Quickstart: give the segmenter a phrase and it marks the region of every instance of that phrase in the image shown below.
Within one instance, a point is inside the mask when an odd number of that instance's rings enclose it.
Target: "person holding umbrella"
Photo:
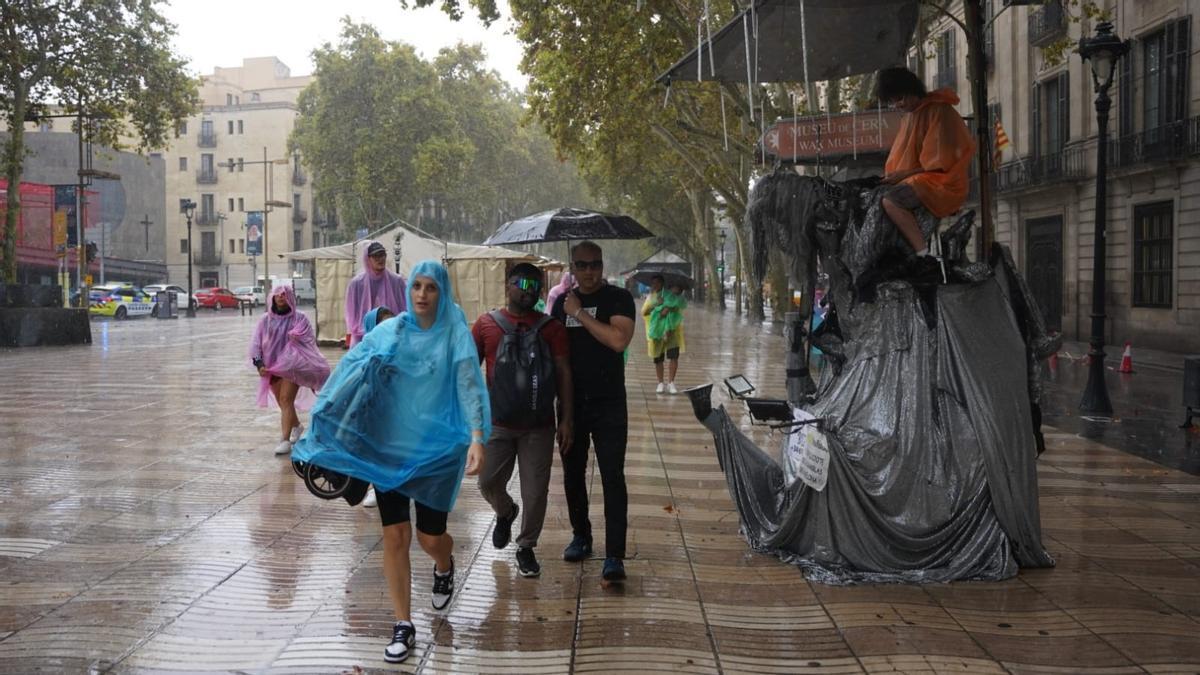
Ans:
[[[631,294],[625,289],[606,284],[601,247],[592,241],[584,241],[571,247],[571,259],[577,287],[557,298],[550,313],[567,327],[574,394],[573,441],[563,456],[564,488],[574,537],[562,555],[567,562],[581,562],[592,554],[592,531],[588,514],[587,465],[589,447],[594,446],[603,486],[605,522],[605,559],[602,574],[605,581],[622,581],[626,576],[623,561],[625,556],[628,502],[624,471],[628,426],[623,353],[633,337],[636,312]]]
[[[651,291],[644,302],[642,313],[645,318],[648,352],[654,363],[657,377],[656,393],[678,394],[678,390],[675,384],[679,356],[684,349],[684,340],[682,322],[686,303],[681,285],[674,285],[670,288],[664,288],[666,281],[662,274],[654,274],[651,279]],[[667,372],[667,376],[664,380],[664,368]],[[669,363],[664,367],[664,360]]]

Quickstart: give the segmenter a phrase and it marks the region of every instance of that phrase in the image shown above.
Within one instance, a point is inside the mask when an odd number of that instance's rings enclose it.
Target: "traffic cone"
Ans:
[[[1124,346],[1124,350],[1121,363],[1117,371],[1119,373],[1133,373],[1131,347],[1131,342],[1127,341]]]

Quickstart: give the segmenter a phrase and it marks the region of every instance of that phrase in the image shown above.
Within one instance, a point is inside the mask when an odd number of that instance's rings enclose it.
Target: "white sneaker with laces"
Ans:
[[[673,395],[678,393],[678,389],[673,381],[668,384],[667,389],[668,393]]]
[[[292,445],[291,441],[284,439],[279,442],[275,447],[273,451],[275,455],[283,455],[291,453]]]
[[[373,508],[377,507],[377,500],[375,490],[371,485],[361,503],[364,508]]]
[[[666,386],[665,382],[659,381],[656,388],[656,393],[661,394],[665,392]]]
[[[302,424],[298,424],[298,425],[292,428],[289,438],[290,442],[294,443],[299,441],[305,429]]]

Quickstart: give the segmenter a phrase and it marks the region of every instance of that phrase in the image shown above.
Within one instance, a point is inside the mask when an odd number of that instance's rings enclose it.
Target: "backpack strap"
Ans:
[[[552,316],[545,314],[536,324],[532,326],[531,331],[536,333],[540,331],[544,326],[552,320]]]
[[[505,318],[500,309],[490,310],[489,315],[505,334],[510,334],[515,333],[516,329],[514,325]]]

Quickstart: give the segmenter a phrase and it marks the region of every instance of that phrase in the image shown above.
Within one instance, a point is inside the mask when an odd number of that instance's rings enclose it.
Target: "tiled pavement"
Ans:
[[[829,587],[806,583],[797,569],[747,550],[707,433],[693,419],[685,398],[654,395],[652,369],[637,338],[627,373],[630,398],[630,579],[622,588],[601,588],[598,559],[572,566],[556,558],[570,536],[557,472],[541,552],[544,574],[535,581],[517,576],[511,550],[495,551],[488,540],[493,517],[473,486],[466,485],[450,523],[460,572],[459,594],[444,615],[427,608],[430,566],[414,548],[419,649],[402,670],[428,672],[535,673],[646,671],[713,673],[1000,672],[1200,672],[1200,480],[1053,429],[1040,468],[1043,527],[1057,568],[1028,571],[1006,582],[918,586]],[[204,671],[332,673],[390,668],[379,658],[391,625],[376,512],[318,501],[307,493],[285,462],[271,455],[277,417],[251,407],[254,378],[242,361],[254,318],[204,315],[195,321],[96,323],[92,347],[0,351],[0,672],[123,672]],[[781,390],[780,339],[750,324],[696,310],[688,317],[688,344],[680,379],[685,386],[743,371],[770,392]],[[602,528],[599,494],[592,500],[595,525]]]

